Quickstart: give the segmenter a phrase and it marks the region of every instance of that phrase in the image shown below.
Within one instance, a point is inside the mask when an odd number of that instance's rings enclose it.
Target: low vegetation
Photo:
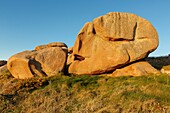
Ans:
[[[9,72],[4,72],[0,77],[0,112],[3,113],[72,113],[131,113],[151,113],[149,112],[158,113],[170,113],[170,77],[166,75],[155,75],[136,77],[117,77],[91,76],[77,76],[73,75],[67,76],[60,74],[56,76],[48,78],[34,78],[26,80],[20,80],[13,78]]]
[[[166,56],[154,57],[149,57],[145,59],[147,62],[148,62],[154,67],[159,70],[165,67],[170,65],[170,55]]]

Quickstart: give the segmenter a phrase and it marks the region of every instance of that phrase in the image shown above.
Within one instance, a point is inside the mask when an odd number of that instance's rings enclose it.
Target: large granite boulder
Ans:
[[[67,49],[59,46],[55,46],[49,47],[47,45],[46,49],[45,47],[37,50],[29,51],[24,51],[14,55],[13,56],[9,58],[7,65],[8,68],[12,75],[16,78],[22,79],[29,78],[36,76],[52,76],[64,71],[67,58]]]
[[[68,72],[70,73],[77,74],[100,74],[114,71],[115,69],[123,67],[128,64],[133,62],[147,57],[149,53],[150,53],[156,49],[158,45],[158,35],[155,29],[150,22],[136,15],[128,13],[123,13],[113,12],[97,18],[95,19],[91,22],[86,23],[79,33],[76,39],[71,56],[71,61],[73,57],[74,59],[70,64]]]

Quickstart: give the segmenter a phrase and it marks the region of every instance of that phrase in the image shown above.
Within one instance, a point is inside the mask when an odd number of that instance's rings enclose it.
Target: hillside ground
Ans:
[[[167,75],[153,75],[137,77],[115,77],[93,76],[89,76],[85,75],[81,76],[70,75],[68,76],[61,74],[48,78],[34,78],[26,80],[19,80],[12,77],[10,73],[7,71],[0,75],[0,112],[3,113],[152,113],[170,113],[170,77]]]

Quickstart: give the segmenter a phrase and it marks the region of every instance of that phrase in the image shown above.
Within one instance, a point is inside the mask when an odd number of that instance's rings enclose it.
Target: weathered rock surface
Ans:
[[[35,56],[35,60],[40,63],[43,71],[45,73],[48,75],[54,75],[60,72],[64,72],[64,70],[66,62],[67,56],[67,52],[65,52],[62,48],[58,47],[53,47],[51,48],[47,48],[40,51],[37,52],[39,53]]]
[[[112,76],[139,76],[153,74],[160,74],[160,72],[151,66],[148,62],[142,61],[141,62],[137,62],[132,64],[119,69],[116,69],[112,74]]]
[[[127,13],[109,13],[105,15],[97,18],[92,21],[93,22],[86,23],[79,33],[73,48],[73,51],[71,55],[74,56],[74,61],[70,64],[68,72],[70,73],[77,74],[100,74],[108,72],[110,72],[116,69],[124,66],[130,63],[144,58],[148,56],[148,54],[156,49],[158,45],[158,35],[155,29],[151,24],[150,22],[136,15]]]
[[[43,45],[37,46],[36,45],[35,50],[39,50],[52,47],[60,47],[65,49],[66,48],[67,49],[68,48],[66,44],[61,42],[53,42],[46,45]]]
[[[31,51],[23,51],[23,52],[16,54],[9,58],[8,61],[7,65],[8,69],[15,78],[23,79],[25,78],[29,78],[33,77],[33,75],[31,71],[29,66],[30,56],[32,53]]]
[[[67,57],[67,63],[68,67],[73,61],[74,63],[75,56],[71,54]]]
[[[22,79],[29,78],[36,76],[50,76],[58,74],[60,72],[64,72],[66,62],[67,58],[67,52],[65,46],[64,48],[56,46],[50,46],[52,47],[47,47],[45,48],[32,51],[24,51],[20,53],[16,54],[9,58],[7,65],[8,68],[12,75],[16,78]]]

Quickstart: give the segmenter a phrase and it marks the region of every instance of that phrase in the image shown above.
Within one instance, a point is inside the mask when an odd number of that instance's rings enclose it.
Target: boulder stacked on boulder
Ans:
[[[12,75],[16,78],[22,79],[29,78],[36,76],[51,76],[59,73],[60,72],[64,72],[66,62],[67,58],[67,48],[66,44],[58,42],[54,42],[56,43],[52,43],[45,45],[41,46],[37,46],[34,51],[24,51],[20,53],[16,54],[9,58],[7,65],[8,68]]]
[[[160,73],[146,62],[137,62],[147,57],[150,52],[154,51],[157,47],[159,42],[158,39],[158,35],[155,29],[150,22],[136,15],[127,13],[112,12],[100,17],[95,19],[91,22],[86,23],[79,33],[77,37],[76,41],[68,58],[69,68],[68,72],[71,73],[80,75],[85,74],[101,74],[113,72],[112,76],[128,75],[132,75],[136,76],[150,73]],[[127,74],[125,70],[131,70]]]
[[[22,79],[29,78],[36,76],[50,76],[58,74],[60,72],[67,72],[71,74],[83,75],[84,74],[92,75],[95,74],[105,74],[110,73],[111,76],[129,76],[127,75],[136,76],[146,75],[152,73],[158,73],[160,72],[153,68],[150,64],[143,60],[153,51],[158,47],[158,35],[155,29],[150,22],[136,15],[128,13],[111,12],[103,16],[96,18],[91,22],[86,23],[79,33],[76,39],[74,46],[68,49],[66,44],[59,42],[49,43],[51,44],[37,46],[34,51],[24,51],[20,53],[13,55],[8,61],[7,66],[9,70],[14,77]],[[68,70],[65,70],[66,62],[67,64]]]

